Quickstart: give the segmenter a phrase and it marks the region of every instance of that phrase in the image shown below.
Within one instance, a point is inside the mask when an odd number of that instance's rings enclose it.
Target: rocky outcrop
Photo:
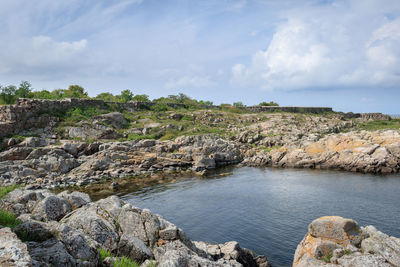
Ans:
[[[385,131],[368,132],[366,131],[345,133],[328,135],[316,141],[303,142],[297,145],[289,144],[274,152],[282,156],[274,158],[274,154],[271,154],[271,164],[275,166],[290,167],[346,170],[347,171],[371,173],[398,173],[400,169],[400,131],[387,130]]]
[[[110,260],[102,263],[98,249],[104,249],[110,251],[114,257],[124,256],[147,266],[148,260],[154,260],[158,266],[269,266],[267,259],[263,256],[256,256],[249,250],[241,248],[237,242],[231,242],[213,245],[201,242],[192,242],[181,229],[157,215],[152,214],[149,210],[142,210],[114,196],[91,203],[88,195],[76,192],[71,193],[65,192],[56,195],[46,190],[31,190],[17,189],[7,195],[0,203],[0,208],[14,212],[22,222],[13,232],[8,228],[0,228],[0,260],[1,266],[109,266]],[[24,238],[24,243],[15,235]]]
[[[328,266],[365,267],[379,267],[400,266],[400,238],[390,237],[380,232],[374,226],[361,227],[353,220],[335,216],[327,216],[315,220],[309,225],[307,234],[298,246],[295,253],[293,267]]]
[[[226,141],[215,135],[203,135],[199,136],[182,136],[173,141],[167,141],[149,140],[87,144],[82,142],[72,141],[64,141],[60,144],[36,148],[24,146],[10,149],[0,153],[0,157],[5,160],[0,162],[0,185],[24,183],[41,187],[80,185],[96,182],[109,177],[122,177],[138,175],[149,175],[159,172],[179,172],[189,170],[203,173],[221,166],[239,163],[243,160],[244,145],[238,144],[232,141]]]

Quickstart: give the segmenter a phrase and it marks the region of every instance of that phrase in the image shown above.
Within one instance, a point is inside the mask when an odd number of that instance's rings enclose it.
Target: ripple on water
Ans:
[[[257,253],[266,255],[274,266],[291,266],[296,247],[306,233],[308,224],[316,218],[326,215],[337,215],[355,219],[362,225],[373,224],[380,230],[390,235],[400,236],[400,207],[399,203],[400,175],[381,176],[352,173],[314,170],[241,168],[234,170],[231,176],[215,179],[202,179],[192,178],[171,184],[157,185],[124,195],[124,199],[141,208],[148,208],[153,212],[160,214],[183,229],[194,240],[223,243],[232,240],[238,241],[241,246],[251,249]]]

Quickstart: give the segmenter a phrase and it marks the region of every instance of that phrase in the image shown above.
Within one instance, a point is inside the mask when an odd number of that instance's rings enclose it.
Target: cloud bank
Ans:
[[[259,51],[254,54],[249,64],[237,63],[232,68],[233,79],[232,83],[240,85],[258,86],[268,90],[298,90],[312,88],[332,88],[369,87],[373,86],[388,87],[398,86],[400,82],[400,18],[391,20],[389,12],[398,11],[399,5],[394,1],[349,1],[344,2],[335,2],[331,5],[294,9],[281,14],[284,22],[280,23],[266,50]]]

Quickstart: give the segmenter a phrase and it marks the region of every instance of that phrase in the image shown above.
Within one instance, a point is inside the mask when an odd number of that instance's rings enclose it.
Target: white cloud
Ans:
[[[209,76],[184,76],[179,78],[171,79],[166,83],[164,87],[167,89],[177,89],[182,90],[186,88],[186,87],[193,88],[201,88],[210,87],[215,85],[215,82],[212,81]]]
[[[0,73],[7,74],[24,73],[28,74],[35,73],[42,71],[63,72],[67,69],[79,69],[79,67],[84,61],[83,56],[87,50],[87,40],[83,39],[78,41],[68,42],[59,42],[47,36],[36,36],[30,39],[26,39],[14,40],[14,43],[10,45],[1,44],[1,56],[3,60],[0,63]]]
[[[315,7],[301,10],[297,9],[284,14],[286,21],[279,25],[266,50],[256,52],[253,56],[250,64],[246,66],[242,64],[237,64],[232,67],[232,83],[242,85],[250,85],[263,88],[267,90],[292,90],[308,88],[339,87],[357,86],[358,87],[379,85],[383,87],[388,87],[400,84],[400,18],[390,21],[384,17],[388,10],[375,9],[371,3],[380,3],[376,1],[369,1],[370,8],[362,9],[355,0],[348,5],[338,5]]]

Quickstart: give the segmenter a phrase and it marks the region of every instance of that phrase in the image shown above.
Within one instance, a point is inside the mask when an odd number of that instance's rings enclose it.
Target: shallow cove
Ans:
[[[232,240],[238,241],[242,247],[246,247],[260,254],[265,254],[274,266],[291,266],[296,247],[306,233],[308,224],[316,218],[326,215],[336,215],[355,219],[361,225],[374,225],[381,231],[389,235],[400,236],[400,175],[381,176],[355,173],[298,169],[252,168],[234,168],[232,176],[205,179],[193,178],[184,179],[178,182],[150,186],[138,191],[123,195],[122,198],[141,208],[147,208],[179,226],[188,234],[191,239],[215,243],[222,243]]]

